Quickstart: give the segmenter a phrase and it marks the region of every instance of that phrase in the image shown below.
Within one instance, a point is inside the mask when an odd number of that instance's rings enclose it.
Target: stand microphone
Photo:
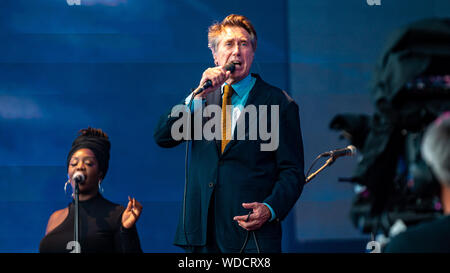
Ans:
[[[352,156],[356,154],[356,147],[352,145],[350,145],[346,147],[346,148],[334,150],[320,154],[313,162],[307,173],[307,175],[308,175],[311,169],[317,160],[323,157],[328,156],[329,156],[328,160],[325,163],[325,164],[312,174],[306,178],[305,183],[305,184],[312,180],[315,176],[328,166],[329,166],[334,163],[335,160],[340,157],[345,156]]]
[[[84,182],[86,178],[84,174],[80,171],[76,171],[72,177],[72,179],[75,183],[74,210],[74,241],[76,242],[76,246],[75,249],[73,253],[81,253],[81,250],[79,238],[79,184]]]
[[[82,183],[84,182],[86,178],[84,174],[82,172],[78,171],[76,171],[72,177],[73,181],[76,183]]]
[[[320,157],[329,156],[336,158],[343,156],[354,156],[352,155],[356,154],[356,147],[352,145],[350,145],[345,148],[334,150],[327,152],[321,154]]]

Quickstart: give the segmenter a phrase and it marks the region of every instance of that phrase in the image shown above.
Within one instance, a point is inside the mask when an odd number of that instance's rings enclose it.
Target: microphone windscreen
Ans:
[[[351,155],[350,153],[351,156],[355,155],[357,150],[355,146],[354,145],[350,145],[346,147],[351,151]]]
[[[224,69],[231,72],[232,73],[234,72],[235,68],[235,64],[233,63],[228,63],[230,64],[226,64],[224,67]]]

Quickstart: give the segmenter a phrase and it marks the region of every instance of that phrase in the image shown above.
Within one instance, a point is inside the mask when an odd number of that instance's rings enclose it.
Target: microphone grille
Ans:
[[[230,63],[224,66],[225,70],[230,71],[232,73],[233,73],[235,69],[235,65],[234,63]]]
[[[350,155],[352,156],[356,154],[357,150],[355,146],[354,145],[350,145],[346,147],[350,150],[351,154]]]
[[[73,174],[72,178],[75,182],[79,183],[80,182],[84,182],[85,178],[86,178],[82,172],[78,171],[77,171]]]

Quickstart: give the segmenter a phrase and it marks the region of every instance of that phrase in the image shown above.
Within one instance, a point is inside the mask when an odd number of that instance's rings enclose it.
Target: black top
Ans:
[[[443,253],[441,252],[450,253],[450,216],[443,216],[442,218],[434,220],[430,222],[417,225],[394,237],[384,250],[384,252],[389,253]]]
[[[135,225],[132,229],[127,229],[122,226],[121,220],[124,207],[113,203],[107,200],[99,194],[88,200],[79,202],[79,222],[80,226],[79,233],[79,239],[81,247],[81,253],[106,252],[142,252],[137,231]],[[68,242],[74,241],[74,202],[68,205],[69,211],[68,215],[61,224],[47,234],[40,242],[39,251],[42,253],[70,253],[73,249]]]

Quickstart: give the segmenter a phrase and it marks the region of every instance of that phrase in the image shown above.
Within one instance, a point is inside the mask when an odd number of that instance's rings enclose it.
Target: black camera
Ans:
[[[433,219],[442,214],[440,199],[440,187],[429,168],[422,159],[420,149],[423,134],[428,125],[443,112],[450,110],[450,19],[426,19],[411,24],[394,33],[388,43],[376,67],[371,87],[371,95],[376,108],[373,115],[344,113],[336,115],[330,123],[330,128],[341,132],[341,136],[345,138],[353,145],[358,148],[360,157],[352,178],[347,180],[357,184],[359,189],[353,201],[350,214],[353,224],[364,233],[383,234],[389,237],[389,231],[396,221],[400,220],[407,226],[414,225],[420,222]]]

